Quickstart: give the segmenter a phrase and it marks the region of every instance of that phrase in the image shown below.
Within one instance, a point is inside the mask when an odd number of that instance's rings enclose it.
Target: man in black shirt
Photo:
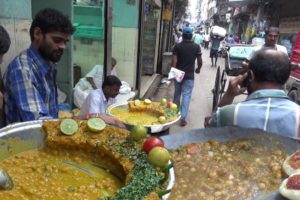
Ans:
[[[202,64],[201,51],[200,46],[196,44],[191,40],[193,35],[193,30],[189,27],[184,27],[182,36],[183,40],[181,43],[175,45],[174,50],[173,48],[172,66],[176,68],[185,72],[184,79],[180,82],[175,81],[175,85],[174,102],[181,108],[180,113],[181,111],[181,118],[180,125],[184,127],[187,123],[186,119],[188,112],[190,101],[192,95],[192,91],[194,86],[194,71],[199,75]],[[197,57],[197,67],[195,71],[195,61]],[[181,100],[182,95],[182,102]]]

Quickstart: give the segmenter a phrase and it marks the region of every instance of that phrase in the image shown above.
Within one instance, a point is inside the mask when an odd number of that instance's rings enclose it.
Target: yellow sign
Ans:
[[[172,18],[172,11],[169,9],[167,9],[163,11],[163,20],[170,21]]]

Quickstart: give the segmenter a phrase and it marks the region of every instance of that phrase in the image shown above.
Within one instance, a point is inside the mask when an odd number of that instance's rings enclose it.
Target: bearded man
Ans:
[[[4,77],[4,85],[5,111],[7,123],[28,121],[46,118],[57,118],[58,114],[57,88],[56,83],[57,67],[57,63],[61,58],[66,47],[66,45],[74,31],[71,21],[65,16],[57,10],[47,8],[38,12],[33,21],[30,28],[30,33],[31,43],[30,47],[22,52],[16,57],[12,61],[7,68]]]

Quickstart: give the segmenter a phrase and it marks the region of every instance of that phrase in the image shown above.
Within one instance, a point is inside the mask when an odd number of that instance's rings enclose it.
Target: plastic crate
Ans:
[[[84,25],[79,25],[73,24],[76,29],[75,34],[74,32],[74,37],[77,38],[83,38],[96,39],[98,40],[103,39],[103,28],[101,27],[92,26]]]

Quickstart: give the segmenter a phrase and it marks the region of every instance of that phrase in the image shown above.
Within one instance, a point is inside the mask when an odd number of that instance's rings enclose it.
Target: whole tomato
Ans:
[[[148,138],[147,138],[143,144],[143,150],[147,153],[149,153],[152,148],[157,147],[164,147],[164,144],[162,140],[158,138],[154,137],[150,137]]]
[[[167,107],[170,108],[171,108],[171,107],[173,103],[174,102],[170,101],[167,103]]]

